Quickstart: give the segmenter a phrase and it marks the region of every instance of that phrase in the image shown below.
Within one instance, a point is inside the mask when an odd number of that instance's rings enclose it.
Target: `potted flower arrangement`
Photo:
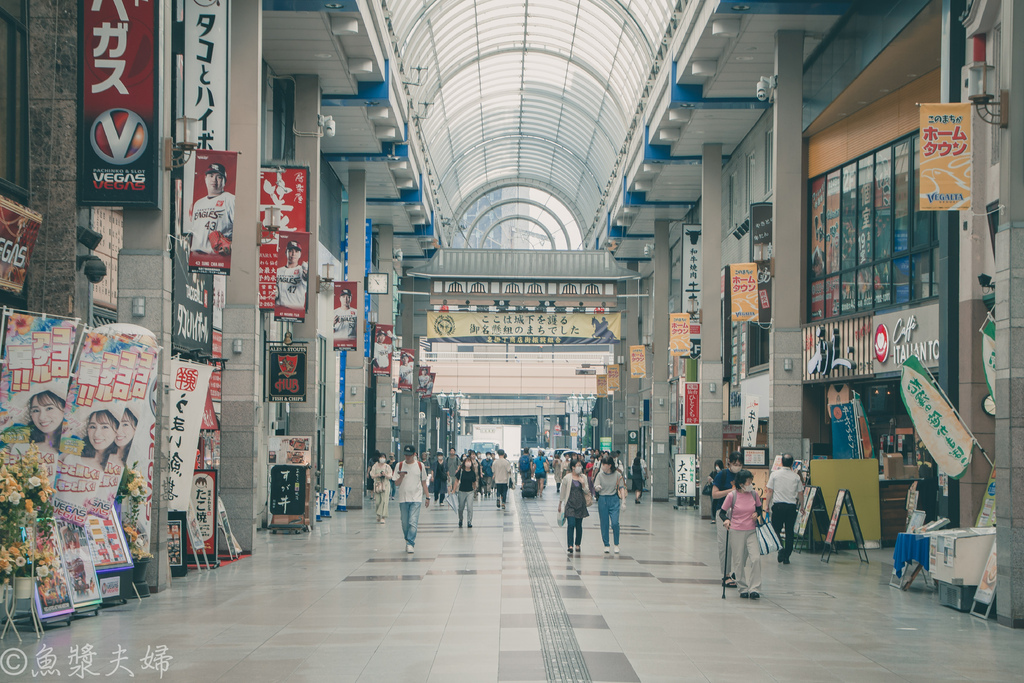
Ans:
[[[53,527],[53,510],[52,499],[54,492],[36,446],[32,444],[26,454],[21,456],[13,455],[5,449],[0,454],[0,481],[0,580],[4,584],[14,583],[16,597],[20,599],[32,596],[32,579],[34,575],[46,576],[55,569],[57,557],[46,548],[47,543],[40,543],[34,552],[29,541],[31,536],[25,529],[33,529],[36,540],[50,538]]]
[[[138,522],[140,510],[148,492],[147,483],[138,469],[137,460],[123,475],[118,492],[118,498],[124,503],[123,516],[123,527],[135,568],[132,581],[143,598],[149,594],[146,573],[148,565],[153,556],[148,550],[148,540],[140,532]]]

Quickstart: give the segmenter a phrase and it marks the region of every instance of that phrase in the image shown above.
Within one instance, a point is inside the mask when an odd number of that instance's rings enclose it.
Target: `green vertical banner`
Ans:
[[[915,355],[911,355],[903,364],[901,379],[901,396],[912,421],[924,444],[940,468],[955,480],[962,477],[971,460],[974,441],[973,435],[963,423],[955,410],[949,403],[935,382],[931,374],[919,361]]]
[[[982,336],[982,355],[985,379],[988,387],[990,397],[994,400],[995,364],[995,322],[990,316],[981,330]]]

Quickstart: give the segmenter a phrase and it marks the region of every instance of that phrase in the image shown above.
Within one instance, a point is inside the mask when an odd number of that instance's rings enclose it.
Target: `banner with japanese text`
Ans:
[[[8,313],[2,370],[0,375],[0,443],[15,457],[26,454],[34,443],[47,470],[51,486],[55,484],[66,401],[71,377],[71,365],[77,329],[77,321],[19,313]]]
[[[392,357],[394,348],[393,325],[388,325],[378,324],[374,326],[374,335],[373,358],[371,367],[373,375],[380,376],[390,376],[392,372]]]
[[[167,510],[187,511],[190,503],[196,452],[212,367],[189,362],[176,357],[171,360],[170,388],[167,399],[170,410],[170,426],[168,434],[168,454],[163,485],[163,491],[167,501]]]
[[[262,168],[260,176],[260,195],[259,202],[260,220],[265,227],[273,225],[275,230],[282,232],[308,232],[308,207],[307,198],[309,169],[304,167],[278,167],[276,168]]]
[[[413,391],[413,385],[414,349],[408,349],[404,348],[400,350],[400,361],[398,383],[398,387],[400,391]]]
[[[201,552],[205,550],[208,557],[212,560],[217,557],[217,523],[218,505],[217,470],[198,470],[193,473],[190,503],[199,533],[196,541],[202,545],[194,551]],[[187,556],[191,556],[193,552],[191,540],[186,533],[186,544]]]
[[[690,313],[670,313],[669,344],[670,356],[689,356],[691,351],[690,332]]]
[[[742,446],[752,448],[756,446],[756,442],[758,430],[760,400],[758,396],[750,395],[746,396],[743,418]]]
[[[829,406],[832,428],[832,459],[860,459],[860,441],[853,403],[837,403]]]
[[[186,176],[184,185],[186,214],[183,230],[189,249],[188,265],[191,272],[230,275],[237,172],[238,152],[203,150],[197,150],[193,154],[195,169],[191,176]]]
[[[4,245],[0,252],[0,290],[21,294],[25,281],[28,268],[42,221],[42,215],[0,195],[0,245]]]
[[[757,319],[759,312],[757,278],[757,268],[755,263],[740,263],[729,265],[729,284],[730,290],[731,312],[733,322],[746,322]]]
[[[616,364],[614,365],[609,365],[606,370],[608,386],[608,390],[613,392],[621,390],[621,381],[620,366]]]
[[[350,282],[334,281],[334,317],[333,321],[334,337],[333,349],[338,350],[353,349],[357,348],[358,308],[356,296],[358,283]]]
[[[972,154],[971,103],[953,103],[935,104],[921,103],[920,108],[920,159],[918,179],[919,209],[925,211],[967,210],[971,208],[971,182]]]
[[[308,289],[309,233],[280,233],[278,240],[278,265],[276,279],[276,297],[274,311],[274,321],[304,322],[306,313]]]
[[[631,379],[646,378],[646,347],[641,345],[630,346],[630,367]]]
[[[84,334],[77,367],[68,391],[59,450],[59,461],[54,502],[57,516],[78,525],[84,525],[88,514],[103,518],[112,517],[114,499],[124,470],[139,458],[133,446],[142,411],[138,404],[148,403],[152,383],[157,371],[159,349],[142,342],[91,330]],[[145,437],[139,443],[145,451]]]
[[[184,117],[198,121],[198,144],[200,149],[223,150],[227,148],[228,132],[228,3],[205,0],[184,0],[183,90],[185,94],[182,102]]]
[[[901,396],[915,429],[924,445],[942,472],[957,480],[963,476],[972,458],[974,438],[936,384],[930,372],[923,366],[915,355],[911,355],[903,363],[901,375]]]
[[[621,336],[621,313],[528,313],[454,312],[428,312],[427,338],[462,343],[577,344],[601,344],[618,343]]]
[[[685,426],[700,425],[700,382],[684,382],[684,398],[683,423]]]
[[[258,307],[262,310],[272,310],[275,306],[277,294],[278,242],[278,232],[269,230],[262,230],[260,239],[258,257]]]
[[[599,398],[606,398],[608,395],[608,388],[607,375],[603,374],[596,375],[596,396]]]
[[[157,2],[133,2],[121,0],[105,2],[96,1],[79,3],[78,69],[79,97],[78,171],[76,175],[79,180],[78,204],[84,206],[157,207],[159,203],[160,149],[159,103],[161,82],[157,75],[161,46],[159,20],[162,4]]]

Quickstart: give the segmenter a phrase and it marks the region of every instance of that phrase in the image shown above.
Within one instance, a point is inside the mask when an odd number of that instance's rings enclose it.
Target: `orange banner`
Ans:
[[[646,378],[646,351],[645,347],[641,345],[630,346],[630,366],[631,376],[633,379]]]
[[[607,375],[596,375],[596,396],[599,398],[603,398],[608,396],[608,379]]]
[[[753,263],[730,264],[729,278],[731,299],[731,310],[733,322],[746,322],[757,319],[759,313],[757,294],[758,290],[757,283],[757,266]]]
[[[690,317],[689,313],[674,313],[670,315],[670,330],[669,344],[670,356],[689,356],[691,352],[690,325]]]
[[[925,211],[967,210],[971,208],[971,136],[971,105],[967,103],[920,104],[920,128],[919,209]]]
[[[620,373],[620,367],[617,365],[611,365],[607,367],[607,374],[608,390],[613,392],[621,390]]]

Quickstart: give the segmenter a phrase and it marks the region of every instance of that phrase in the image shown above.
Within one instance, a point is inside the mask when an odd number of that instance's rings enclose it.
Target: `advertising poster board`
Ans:
[[[334,318],[333,322],[334,336],[333,349],[338,350],[357,349],[357,321],[358,311],[356,295],[357,291],[357,283],[337,281],[334,284]]]
[[[184,546],[186,534],[184,526],[185,524],[184,513],[169,511],[167,527],[167,546],[169,562],[173,578],[187,575],[187,570],[184,553]]]
[[[189,270],[194,272],[230,275],[237,171],[237,152],[206,150],[198,150],[193,153],[195,171],[191,179],[192,197],[188,196],[188,186],[190,179],[186,177],[186,191],[185,204],[188,210],[183,228],[189,251],[188,262]]]
[[[259,247],[258,258],[258,305],[260,310],[271,310],[275,307],[277,296],[278,241],[278,232],[269,230],[262,230]]]
[[[301,516],[305,514],[306,498],[306,466],[277,465],[271,468],[270,489],[270,513],[275,516]]]
[[[378,324],[374,326],[374,342],[373,349],[372,374],[376,376],[390,376],[392,372],[392,365],[394,345],[393,329],[393,325]]]
[[[278,257],[276,281],[276,297],[274,309],[274,321],[304,322],[307,308],[308,287],[309,233],[280,233],[278,240]]]
[[[308,206],[307,199],[309,170],[304,167],[261,168],[259,205],[260,219],[264,226],[271,224],[271,212],[275,211],[279,214],[276,229],[282,232],[308,232]]]
[[[268,344],[267,379],[267,401],[272,402],[306,402],[306,363],[307,349],[305,344],[293,344],[288,345]]]
[[[669,324],[669,346],[670,356],[689,357],[691,352],[690,329],[690,313],[673,313],[669,315],[670,319]]]
[[[476,343],[547,344],[607,344],[618,343],[621,337],[621,313],[512,313],[439,311],[427,313],[427,338],[465,344]]]
[[[825,541],[826,544],[830,544],[833,542],[838,523],[844,506],[844,498],[846,493],[846,489],[840,489],[837,494],[836,500],[830,518],[828,530]]]
[[[759,314],[759,306],[757,292],[757,268],[755,263],[738,263],[729,265],[729,278],[731,311],[732,321],[737,323],[748,322],[757,318]]]
[[[35,601],[38,613],[41,619],[55,618],[72,612],[74,608],[71,601],[71,594],[70,585],[64,564],[61,558],[61,549],[56,534],[56,526],[49,538],[37,536],[36,541],[40,550],[50,554],[57,559],[56,565],[51,567],[47,576],[43,577],[37,574],[35,582],[36,586]]]
[[[608,386],[608,391],[612,392],[621,391],[621,370],[619,364],[608,365],[606,370]]]
[[[274,464],[297,465],[307,466],[311,464],[311,450],[312,436],[278,436],[269,436],[268,442],[269,452],[269,463]]]
[[[56,530],[61,548],[61,557],[69,581],[71,601],[75,609],[90,606],[100,601],[99,583],[89,544],[88,537],[83,526],[64,519],[56,519]]]
[[[970,103],[921,103],[920,108],[920,151],[921,155],[918,178],[919,210],[931,211],[967,210],[971,208],[972,128]]]
[[[606,398],[608,395],[608,386],[607,375],[603,374],[598,374],[596,377],[596,396],[599,398]]]
[[[408,349],[404,348],[400,350],[400,361],[399,368],[398,387],[400,391],[413,391],[414,349]]]
[[[218,536],[217,531],[217,504],[218,500],[217,489],[217,470],[202,470],[194,472],[191,499],[192,510],[198,532],[195,540],[200,543],[202,547],[194,549],[200,553],[204,550],[211,559],[217,557]],[[191,540],[186,537],[186,556],[191,555],[193,551]]]
[[[214,275],[189,271],[188,254],[176,242],[174,252],[174,268],[172,274],[172,328],[171,341],[173,351],[190,352],[197,352],[208,355],[212,355],[213,343]]]
[[[695,454],[676,453],[675,458],[674,476],[675,478],[675,496],[679,498],[690,498],[698,496],[696,481],[696,458]]]
[[[684,426],[700,425],[700,382],[685,382],[683,387],[684,395]]]
[[[630,347],[630,366],[631,378],[637,379],[646,377],[646,347],[642,345],[634,345]]]
[[[42,220],[42,215],[0,195],[0,244],[4,244],[4,249],[0,250],[0,290],[21,294]]]

